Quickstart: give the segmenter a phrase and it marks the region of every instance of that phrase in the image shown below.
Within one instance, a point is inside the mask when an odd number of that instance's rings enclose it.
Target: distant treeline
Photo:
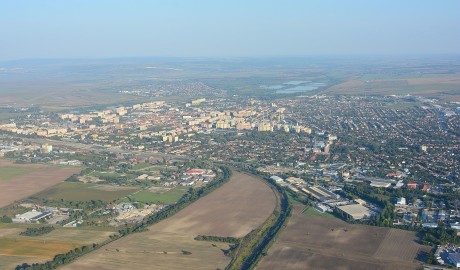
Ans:
[[[29,236],[38,236],[43,235],[49,233],[55,229],[53,226],[42,226],[44,227],[31,228],[27,228],[26,231],[20,233],[20,235]]]

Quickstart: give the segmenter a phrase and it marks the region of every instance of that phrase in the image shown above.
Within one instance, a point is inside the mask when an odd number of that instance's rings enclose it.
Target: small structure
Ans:
[[[406,205],[406,199],[403,197],[399,197],[397,200],[396,206],[397,205]]]
[[[270,178],[275,181],[275,182],[280,183],[284,181],[284,179],[278,176],[271,176]]]
[[[408,184],[407,182],[407,187],[410,189],[416,189],[417,187],[417,183],[413,182],[409,182]]]
[[[40,220],[52,215],[52,212],[50,211],[46,211],[42,212],[34,210],[21,214],[17,214],[12,220],[13,222],[18,223],[37,222]]]
[[[329,212],[329,207],[323,204],[319,203],[318,202],[315,206],[315,209],[320,212],[323,213],[327,212],[328,210]]]

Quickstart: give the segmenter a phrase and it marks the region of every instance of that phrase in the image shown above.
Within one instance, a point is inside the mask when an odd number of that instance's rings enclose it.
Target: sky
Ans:
[[[238,57],[368,55],[460,54],[460,1],[456,0],[346,0],[201,0],[138,0],[128,1],[106,0],[28,0],[0,0],[0,60],[47,58],[97,58],[154,56],[175,57]]]

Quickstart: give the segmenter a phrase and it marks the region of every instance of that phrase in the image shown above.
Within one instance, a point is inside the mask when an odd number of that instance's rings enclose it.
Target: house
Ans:
[[[416,189],[417,187],[417,183],[413,182],[409,182],[408,184],[407,182],[407,187],[410,189]]]
[[[424,184],[421,189],[421,190],[425,191],[429,191],[430,189],[430,185],[426,184]]]

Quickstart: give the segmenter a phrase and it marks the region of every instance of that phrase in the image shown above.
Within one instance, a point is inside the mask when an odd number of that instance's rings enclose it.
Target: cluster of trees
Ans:
[[[207,241],[218,242],[222,242],[229,243],[238,244],[240,240],[238,238],[230,237],[213,236],[199,235],[198,236],[194,238],[194,240],[201,241]]]
[[[38,236],[43,235],[49,233],[55,229],[53,226],[45,226],[41,227],[37,227],[27,228],[26,231],[21,232],[20,235],[29,236]]]
[[[457,231],[446,226],[443,222],[439,222],[437,228],[424,228],[420,231],[422,243],[426,245],[439,245],[449,243],[456,244],[460,244],[460,238],[457,234]]]
[[[69,263],[79,257],[99,247],[99,245],[93,243],[92,245],[83,246],[70,251],[64,254],[59,254],[55,256],[53,260],[45,263],[39,264],[40,263],[35,263],[31,265],[26,263],[16,266],[15,270],[44,270],[55,269],[61,266]]]
[[[1,218],[0,216],[0,222],[3,223],[12,223],[12,219],[9,217],[5,215],[4,214]]]

